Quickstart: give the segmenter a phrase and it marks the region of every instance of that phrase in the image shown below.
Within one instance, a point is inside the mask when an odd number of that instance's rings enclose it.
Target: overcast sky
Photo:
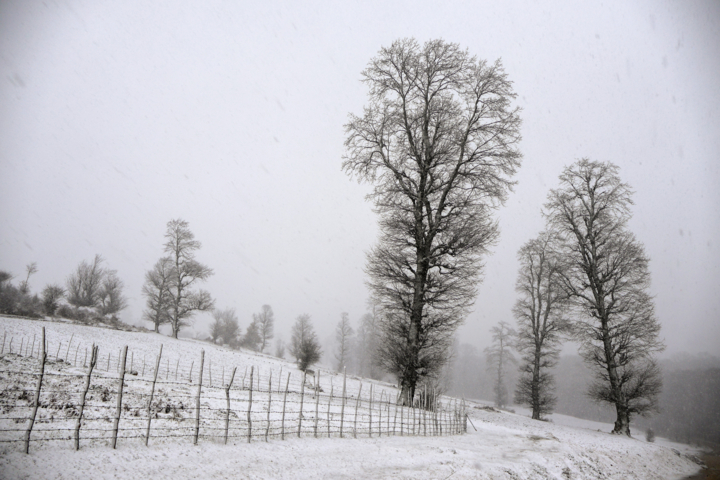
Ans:
[[[173,218],[185,218],[202,246],[196,257],[216,272],[205,285],[221,308],[236,308],[243,330],[264,303],[274,307],[278,331],[286,338],[296,315],[310,313],[321,338],[330,337],[344,310],[355,324],[366,309],[365,254],[377,239],[377,219],[364,197],[369,189],[341,173],[345,124],[350,112],[359,114],[368,96],[359,74],[379,49],[402,37],[454,41],[482,59],[501,59],[516,91],[523,121],[521,150],[524,156],[515,191],[497,215],[502,235],[488,258],[475,309],[459,332],[461,341],[487,346],[489,328],[501,320],[512,321],[518,248],[542,229],[541,208],[563,167],[582,157],[617,163],[621,176],[636,192],[630,226],[649,254],[656,308],[669,353],[684,351],[720,353],[720,3],[716,1],[560,2],[168,2],[45,2],[0,0],[0,268],[22,278],[26,264],[36,261],[40,270],[29,282],[35,292],[48,283],[63,283],[79,262],[100,253],[123,280],[130,306],[120,316],[129,323],[141,324],[143,275],[161,255],[166,223]],[[210,315],[197,316],[195,331],[206,332]]]

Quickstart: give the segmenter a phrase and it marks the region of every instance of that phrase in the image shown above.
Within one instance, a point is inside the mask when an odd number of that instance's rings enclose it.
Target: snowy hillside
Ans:
[[[678,479],[696,472],[700,467],[689,457],[689,448],[660,440],[654,444],[608,434],[610,427],[555,414],[552,423],[534,421],[523,415],[495,411],[471,402],[469,414],[472,424],[465,435],[364,438],[296,438],[257,440],[249,444],[240,438],[232,438],[227,445],[213,439],[201,441],[196,445],[184,438],[152,441],[149,447],[136,439],[120,440],[115,451],[104,441],[75,451],[71,441],[32,444],[30,455],[24,454],[17,444],[0,444],[0,478],[174,478],[377,478],[563,479]],[[13,338],[13,353],[38,337],[42,326],[46,327],[49,355],[68,359],[65,363],[82,365],[85,348],[94,343],[100,346],[98,368],[111,374],[117,361],[118,350],[125,345],[130,346],[134,371],[148,375],[162,343],[166,375],[189,375],[203,348],[212,369],[213,384],[227,384],[230,369],[237,365],[239,377],[249,365],[278,377],[281,368],[299,381],[300,376],[291,364],[271,357],[237,352],[191,340],[175,340],[155,334],[117,331],[60,323],[0,318],[0,336],[5,337],[3,369],[9,360],[9,340]],[[322,372],[320,380],[321,389],[337,388],[342,379]],[[392,395],[395,389],[390,385],[374,382],[376,394]],[[361,379],[348,379],[348,391],[359,392]],[[11,385],[0,383],[0,392],[8,391]]]

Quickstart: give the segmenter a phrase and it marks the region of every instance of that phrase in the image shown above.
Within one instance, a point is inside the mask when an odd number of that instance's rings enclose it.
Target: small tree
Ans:
[[[127,303],[126,299],[122,293],[123,283],[117,276],[116,271],[112,270],[106,270],[101,287],[98,293],[98,310],[101,315],[114,315],[126,307]]]
[[[53,284],[51,285],[47,285],[43,290],[42,295],[43,307],[44,311],[47,315],[54,316],[59,307],[59,303],[65,294],[65,290],[57,284]]]
[[[91,264],[83,260],[77,268],[75,272],[67,279],[67,299],[70,304],[76,307],[96,307],[99,303],[100,295],[106,272],[102,265],[104,260],[101,255],[96,254]]]
[[[215,345],[218,339],[220,339],[222,335],[222,327],[223,329],[222,321],[216,317],[216,310],[214,310],[213,313],[214,320],[210,327],[210,337]]]
[[[26,279],[21,283],[20,288],[20,292],[26,295],[29,294],[29,277],[38,271],[36,262],[32,262],[26,266]]]
[[[355,363],[357,371],[361,376],[374,379],[380,379],[382,375],[377,359],[380,339],[380,334],[376,319],[375,310],[373,307],[373,313],[367,313],[362,316],[360,320],[360,325],[355,339],[353,351],[355,358]]]
[[[346,366],[349,358],[350,358],[350,354],[354,332],[350,324],[348,313],[344,312],[341,315],[341,319],[336,328],[336,333],[337,349],[335,357],[338,362],[337,370],[341,373]]]
[[[260,314],[253,314],[253,322],[257,324],[257,328],[260,339],[260,344],[259,351],[263,352],[274,335],[274,314],[272,308],[268,305],[263,305]]]
[[[195,253],[201,246],[200,242],[194,239],[194,234],[190,231],[188,222],[180,219],[174,219],[167,223],[165,250],[169,255],[173,264],[172,271],[172,281],[169,289],[170,301],[169,318],[172,329],[172,337],[177,338],[179,331],[185,326],[189,324],[195,312],[212,310],[214,302],[209,293],[203,290],[193,291],[192,287],[197,283],[205,280],[213,274],[212,269],[194,260]]]
[[[506,381],[507,371],[510,364],[515,364],[516,360],[511,350],[513,339],[516,333],[507,322],[501,321],[498,325],[491,328],[493,342],[491,346],[485,349],[488,367],[489,371],[493,372],[494,376],[493,388],[495,405],[500,408],[505,407],[508,401],[508,391]]]
[[[279,358],[283,358],[285,357],[286,347],[284,340],[280,338],[278,338],[275,343],[275,357]]]
[[[567,304],[567,297],[562,287],[562,272],[563,264],[552,249],[553,236],[544,231],[538,238],[528,241],[519,251],[520,270],[515,290],[521,295],[513,310],[518,323],[518,329],[515,347],[521,356],[520,376],[515,391],[515,403],[531,406],[533,419],[540,419],[545,415],[551,413],[556,401],[554,394],[554,380],[548,370],[556,364],[559,353],[562,334],[569,331],[569,322],[563,317]]]
[[[240,343],[240,346],[255,351],[260,351],[260,347],[262,343],[262,339],[260,333],[260,328],[257,322],[253,321],[249,326],[247,330]]]
[[[145,283],[142,288],[142,293],[146,298],[146,304],[147,308],[143,312],[143,318],[153,324],[155,333],[159,333],[159,327],[163,324],[170,323],[171,297],[170,289],[172,284],[173,276],[173,263],[171,257],[163,257],[157,261],[152,270],[145,273]]]
[[[306,314],[298,316],[292,330],[290,353],[296,360],[299,369],[304,372],[313,364],[319,361],[322,353],[313,327],[311,323],[310,316]]]
[[[222,343],[235,347],[236,347],[238,343],[237,338],[240,330],[238,321],[235,310],[230,308],[224,310],[214,309],[212,313],[214,320],[211,326],[211,336],[213,343],[217,343],[217,339],[222,339]]]

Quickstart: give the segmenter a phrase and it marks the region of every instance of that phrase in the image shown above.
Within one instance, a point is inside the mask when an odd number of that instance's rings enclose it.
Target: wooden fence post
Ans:
[[[110,358],[110,351],[108,354],[108,358],[107,363],[106,372],[109,372]]]
[[[179,365],[179,361],[180,359],[178,356],[178,359],[176,363],[175,380],[176,381],[177,381]],[[166,369],[167,367],[166,377],[166,381],[167,379],[167,375],[169,375],[169,359],[168,358]]]
[[[42,334],[43,346],[41,356],[40,373],[37,384],[33,411],[26,435],[25,448],[26,454],[29,454],[29,445],[32,428],[34,424],[38,409],[43,376],[46,359],[45,342],[45,327],[42,327]],[[11,342],[12,344],[12,337]]]
[[[204,348],[201,352],[201,358],[198,387],[196,403],[196,418],[195,425],[194,444],[197,445],[199,435],[200,415],[200,405],[202,382],[203,375],[204,355]],[[190,377],[192,374],[192,366],[191,370]]]
[[[353,436],[355,438],[357,438],[357,426],[358,408],[359,406],[362,389],[362,383],[360,383],[360,386],[357,398],[356,399],[355,411],[354,415]]]
[[[315,383],[315,392],[316,402],[315,409],[314,432],[314,436],[316,439],[318,435],[317,433],[318,427],[319,405],[319,390],[320,372],[319,368],[317,371],[317,375]]]
[[[340,438],[343,438],[344,413],[345,408],[346,392],[346,368],[344,368],[343,379],[342,401],[341,402],[341,411],[340,434]]]
[[[59,342],[55,357],[56,361],[59,359],[59,353],[61,348],[62,342]],[[20,353],[22,353],[21,351]]]
[[[83,363],[83,367],[86,367],[87,357],[87,348],[86,346],[84,359]]]
[[[194,366],[194,359],[191,363],[191,368],[189,374],[189,383],[192,383],[192,374]],[[204,350],[203,351],[204,353]]]
[[[76,366],[77,366],[77,356],[79,349],[80,343],[78,343],[74,357],[73,365]],[[34,350],[34,347],[33,348]]]
[[[156,365],[150,396],[148,403],[148,422],[147,426],[145,442],[146,446],[148,446],[149,442],[151,423],[152,416],[152,412],[151,408],[154,395],[154,392],[159,370],[163,348],[163,344],[161,344],[160,350],[156,360]],[[144,358],[143,360],[143,372],[144,370]]]
[[[66,356],[65,361],[69,363],[69,359],[68,354],[69,356],[69,351],[71,344],[71,343],[74,338],[74,332],[71,336],[70,343],[69,341],[68,346],[66,350]]]
[[[33,339],[32,346],[30,356],[32,357],[34,354],[34,346],[36,338],[36,334],[33,335]]]
[[[224,443],[227,444],[229,429],[230,404],[230,391],[234,378],[237,367],[234,367],[230,381],[225,389],[227,406],[225,424]]]
[[[20,356],[23,356],[23,349],[24,341],[24,337],[21,337],[21,345],[18,353],[19,353]]]
[[[126,345],[123,350],[122,357],[121,370],[119,378],[118,389],[118,395],[116,415],[114,420],[113,431],[113,437],[112,446],[114,450],[116,448],[117,438],[119,427],[119,422],[122,411],[122,398],[124,383],[125,369],[128,346]]]
[[[330,421],[331,417],[330,411],[332,398],[333,398],[333,387],[331,383],[331,388],[330,395],[328,400],[327,415],[327,422],[328,438],[330,438],[331,434],[331,430],[330,425],[331,425]]]
[[[373,386],[374,385],[370,384],[370,389],[369,410],[369,437],[372,438],[372,413],[373,393]]]
[[[2,349],[1,347],[0,354],[2,354],[4,353],[4,348],[6,337],[6,331],[4,331],[3,336]]]
[[[75,445],[76,451],[79,450],[80,442],[80,435],[81,421],[82,421],[85,404],[86,396],[90,386],[92,372],[96,364],[98,355],[98,347],[93,344],[90,364],[86,378],[85,385],[81,396],[80,409],[75,430]]]
[[[284,395],[283,402],[282,418],[281,425],[281,439],[284,440],[285,436],[285,422],[286,402],[289,385],[290,377],[291,373],[289,371],[288,374]]]
[[[303,372],[303,376],[301,384],[301,397],[299,413],[298,424],[298,430],[297,435],[299,439],[301,435],[301,430],[303,414],[304,396],[304,390],[306,379],[306,372]]]
[[[427,437],[427,417],[426,415],[428,402],[427,393],[427,384],[424,385],[424,389],[423,408],[423,435]]]
[[[265,441],[268,442],[268,437],[270,426],[271,401],[272,397],[272,370],[271,368],[268,384],[268,408],[266,426],[265,437]]]
[[[249,391],[249,397],[247,415],[248,430],[247,439],[247,443],[251,443],[252,428],[251,409],[252,405],[253,389],[253,382],[254,366],[251,366],[250,378]]]
[[[394,410],[393,427],[392,431],[393,437],[396,433],[397,415],[398,407],[397,402],[395,402],[394,406]]]

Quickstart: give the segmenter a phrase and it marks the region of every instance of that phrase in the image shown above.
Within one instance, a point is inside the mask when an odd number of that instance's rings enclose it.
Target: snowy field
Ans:
[[[639,431],[634,439],[608,435],[611,426],[554,414],[551,422],[532,421],[521,408],[514,414],[486,409],[480,404],[470,404],[468,434],[441,437],[409,436],[342,438],[287,437],[247,443],[241,438],[232,438],[225,446],[220,440],[206,439],[195,445],[188,439],[151,439],[149,448],[137,439],[119,439],[117,449],[113,450],[106,440],[84,445],[76,452],[71,441],[32,442],[30,455],[24,454],[18,444],[0,444],[0,478],[172,478],[176,480],[188,478],[399,478],[552,479],[680,479],[699,471],[699,466],[691,460],[691,448],[659,439],[653,444],[645,442]],[[117,362],[117,351],[124,345],[130,345],[135,370],[149,376],[161,342],[166,365],[160,369],[160,375],[188,377],[202,350],[206,350],[206,362],[211,361],[213,384],[226,384],[233,364],[247,379],[246,366],[255,366],[266,378],[279,376],[281,368],[300,381],[300,376],[291,364],[271,357],[236,352],[193,340],[175,340],[155,334],[117,331],[60,323],[0,318],[0,334],[5,337],[5,356],[9,352],[8,338],[13,338],[13,353],[39,335],[40,327],[46,326],[49,357],[58,353],[71,370],[73,362],[81,367],[85,348],[93,343],[100,346],[99,371],[111,375]],[[322,390],[337,389],[343,377],[326,375],[323,371],[319,380]],[[392,396],[395,391],[392,385],[374,382],[375,395]],[[369,383],[365,380],[348,378],[348,391],[359,392],[361,380],[367,393]],[[10,385],[0,384],[0,392],[8,391]]]

